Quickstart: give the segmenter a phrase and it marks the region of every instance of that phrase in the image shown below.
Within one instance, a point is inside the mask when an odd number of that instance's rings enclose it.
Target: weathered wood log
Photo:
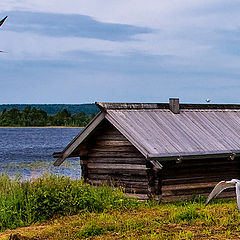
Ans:
[[[106,147],[102,146],[103,147],[99,146],[97,148],[96,144],[89,152],[93,153],[94,152],[125,152],[136,153],[136,151],[134,147],[130,146],[104,146]]]
[[[126,146],[128,147],[132,147],[132,145],[129,141],[125,140],[103,140],[105,141],[101,140],[103,141],[96,141],[96,146],[99,147],[107,147],[105,146],[109,147],[113,146],[122,147]]]
[[[137,171],[140,170],[147,170],[146,165],[127,164],[110,164],[94,163],[88,163],[88,165],[87,165],[89,169],[94,169],[92,168],[99,169],[121,169],[126,170],[128,169]]]
[[[98,151],[92,152],[94,151],[89,151],[89,152],[88,156],[91,157],[97,157],[114,158],[112,157],[117,158],[125,158],[123,157],[130,158],[137,158],[135,157],[139,158],[142,157],[142,154],[138,152],[117,152],[119,151],[111,152]]]
[[[91,179],[90,181],[89,179],[89,183],[91,183],[97,185],[104,185],[108,184],[116,186],[121,186],[131,188],[142,188],[147,189],[148,187],[148,182],[142,182],[126,181],[115,181],[111,179],[107,180],[95,180]]]
[[[136,171],[135,169],[124,169],[126,170],[120,169],[102,169],[88,168],[88,172],[90,173],[103,174],[114,174],[112,173],[118,174],[116,173],[121,174],[125,174],[138,175],[147,176],[146,170],[144,169],[140,169]]]
[[[197,195],[189,194],[185,194],[183,195],[178,195],[166,196],[162,196],[162,197],[161,201],[164,202],[171,202],[187,200],[192,199],[193,196],[199,196],[196,194]],[[235,198],[236,193],[234,192],[222,192],[221,194],[216,197],[216,198],[220,198],[229,199]],[[206,197],[210,194],[208,193],[202,193],[201,196],[204,196]]]
[[[129,185],[125,184],[121,186],[123,187],[125,192],[131,193],[148,194],[148,187],[147,185],[143,186],[145,185]],[[113,186],[119,186],[119,185],[113,182],[109,183],[111,182],[104,182],[96,180],[91,180],[87,181],[91,184],[96,185],[101,185],[99,186],[107,184],[109,185],[109,184]]]
[[[128,141],[123,135],[119,134],[102,134],[104,135],[100,134],[102,135],[96,135],[94,140],[96,141],[94,142],[98,142],[104,140],[108,140],[106,141],[111,140],[109,141],[114,140],[122,141],[120,140],[124,141]]]
[[[142,182],[148,182],[147,178],[144,177],[146,176],[141,175],[121,174],[123,173],[117,174],[113,173],[112,175],[111,173],[107,175],[105,174],[96,174],[88,173],[88,175],[89,179],[98,180],[106,180],[110,179],[116,181],[125,181]]]
[[[195,177],[183,178],[167,179],[163,179],[162,184],[165,185],[176,185],[180,184],[195,183],[201,183],[214,182],[218,182],[222,180],[228,180],[230,179],[228,173],[226,173],[220,176],[213,176],[205,177],[207,176]]]
[[[88,159],[88,163],[111,164],[128,164],[145,165],[146,167],[146,160],[143,158],[120,158],[122,157],[116,158],[112,157],[114,158],[107,157],[109,158],[101,157],[97,157],[95,158],[91,157]]]

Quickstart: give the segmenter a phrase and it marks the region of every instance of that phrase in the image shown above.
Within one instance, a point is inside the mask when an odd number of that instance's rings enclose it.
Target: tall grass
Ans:
[[[11,229],[23,226],[27,226],[35,222],[40,222],[62,215],[69,215],[78,213],[82,211],[95,212],[99,213],[109,209],[137,208],[140,205],[139,201],[125,197],[121,189],[116,189],[106,186],[96,187],[86,184],[81,180],[73,180],[69,178],[52,175],[45,175],[42,177],[31,181],[23,182],[19,181],[19,179],[12,179],[6,175],[0,175],[0,231],[4,231],[6,229]]]

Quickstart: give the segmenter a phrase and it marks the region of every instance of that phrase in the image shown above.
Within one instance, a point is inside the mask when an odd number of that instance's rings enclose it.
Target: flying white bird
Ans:
[[[210,202],[212,198],[216,197],[218,195],[224,190],[229,188],[233,188],[236,187],[236,193],[237,203],[239,211],[240,211],[240,180],[236,179],[232,179],[231,181],[221,181],[217,184],[209,195],[206,202],[206,205]]]

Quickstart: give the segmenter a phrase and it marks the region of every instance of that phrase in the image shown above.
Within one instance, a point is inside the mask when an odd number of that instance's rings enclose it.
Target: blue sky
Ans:
[[[5,50],[0,55],[0,71],[1,75],[0,84],[0,104],[7,103],[86,103],[98,101],[125,102],[167,102],[169,97],[179,97],[181,102],[192,103],[204,103],[206,98],[210,98],[213,103],[240,103],[240,2],[236,0],[227,1],[219,0],[204,0],[200,1],[192,0],[151,0],[147,2],[143,0],[67,0],[40,0],[0,0],[0,18],[9,16],[0,29],[0,50]]]

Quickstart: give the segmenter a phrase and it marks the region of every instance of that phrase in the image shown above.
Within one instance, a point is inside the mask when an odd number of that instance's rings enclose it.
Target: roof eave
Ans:
[[[240,156],[240,150],[228,150],[224,151],[220,151],[202,152],[191,152],[193,153],[185,152],[174,153],[162,154],[149,154],[147,158],[148,159],[164,161],[177,160],[186,160],[195,159],[214,158],[225,158],[229,157],[234,159],[234,157]]]

